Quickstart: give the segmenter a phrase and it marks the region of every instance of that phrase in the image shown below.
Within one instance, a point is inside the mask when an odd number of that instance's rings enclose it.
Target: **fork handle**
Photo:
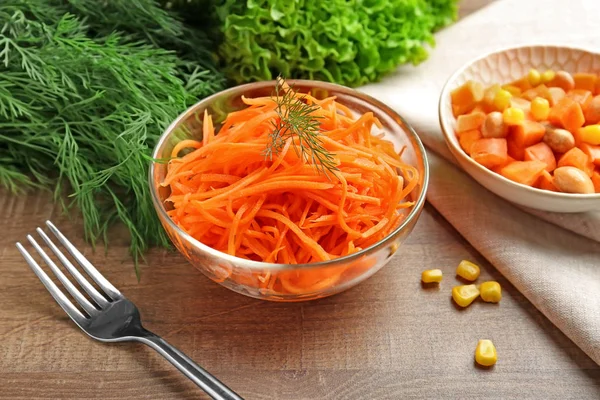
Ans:
[[[151,332],[147,332],[147,334],[136,338],[141,342],[147,345],[155,350],[159,353],[209,395],[212,399],[219,400],[245,400],[221,382],[215,377],[198,365],[192,360],[176,348],[157,335]]]

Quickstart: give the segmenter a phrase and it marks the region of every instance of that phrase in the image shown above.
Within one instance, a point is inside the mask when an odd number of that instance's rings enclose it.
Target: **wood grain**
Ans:
[[[407,399],[412,398],[489,399],[595,399],[600,397],[600,368],[543,316],[459,236],[431,207],[427,206],[413,234],[388,265],[365,283],[337,296],[307,303],[289,304],[264,302],[240,296],[208,280],[176,253],[155,249],[147,256],[149,264],[142,266],[142,279],[138,284],[127,250],[127,238],[118,229],[112,232],[109,252],[94,251],[82,241],[80,221],[67,219],[51,205],[50,195],[35,192],[19,198],[0,191],[0,276],[0,399],[206,399],[195,386],[156,353],[140,344],[105,344],[89,339],[70,321],[30,271],[13,245],[51,218],[84,253],[126,295],[140,307],[145,326],[164,337],[248,399]],[[504,298],[499,305],[477,302],[465,310],[456,309],[450,298],[456,264],[465,257],[482,265],[481,281],[493,279],[502,283]],[[492,338],[499,352],[499,363],[490,370],[480,369],[473,363],[473,352],[479,338]],[[420,285],[420,271],[437,266],[443,270],[445,277],[439,288],[425,289]],[[465,15],[488,1],[463,1],[461,15]]]

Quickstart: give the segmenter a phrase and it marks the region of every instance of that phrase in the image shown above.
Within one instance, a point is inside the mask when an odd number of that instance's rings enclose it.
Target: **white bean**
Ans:
[[[565,71],[557,71],[554,79],[549,83],[553,86],[562,88],[566,92],[575,88],[575,84],[574,79],[572,75]]]
[[[485,119],[483,123],[481,133],[484,138],[505,138],[508,134],[508,127],[504,124],[503,119],[502,113],[495,111],[488,114]]]
[[[568,193],[590,194],[595,192],[593,183],[588,175],[580,169],[570,166],[563,166],[565,167],[560,167],[554,170],[554,184],[560,191]]]
[[[550,125],[546,125],[546,131],[543,140],[554,152],[560,153],[564,153],[576,146],[575,145],[575,139],[573,135],[568,130],[555,128]]]

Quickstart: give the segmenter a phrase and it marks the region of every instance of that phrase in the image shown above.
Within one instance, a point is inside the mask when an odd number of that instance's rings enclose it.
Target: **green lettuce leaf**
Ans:
[[[326,1],[250,0],[243,2],[236,0],[222,0],[215,13],[221,22],[222,41],[218,50],[225,75],[235,83],[272,79],[280,73],[288,78],[302,78],[324,80],[352,86],[357,86],[378,80],[401,64],[418,64],[428,58],[428,48],[435,45],[433,32],[455,20],[457,9],[457,0],[330,0]]]

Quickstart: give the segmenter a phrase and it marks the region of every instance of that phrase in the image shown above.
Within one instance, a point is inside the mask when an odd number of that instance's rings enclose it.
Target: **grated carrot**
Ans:
[[[273,125],[277,123],[276,102],[271,97],[241,98],[248,108],[230,113],[217,130],[208,112],[203,113],[202,140],[183,140],[174,147],[166,176],[161,185],[170,188],[168,215],[179,227],[199,241],[219,251],[249,260],[287,264],[310,263],[329,260],[355,253],[376,243],[397,228],[414,205],[412,193],[420,181],[418,169],[402,161],[402,154],[381,134],[373,134],[372,130],[382,127],[380,122],[370,111],[354,118],[352,111],[332,97],[321,100],[298,92],[297,97],[318,107],[315,112],[320,118],[322,144],[333,156],[338,169],[335,176],[328,177],[318,172],[312,164],[290,148],[298,144],[297,137],[289,138],[280,152],[271,159],[265,157],[263,152],[270,140]],[[358,276],[352,266],[291,271],[264,271],[241,275],[234,269],[226,279],[278,293],[304,293],[318,290]],[[363,262],[357,268],[366,268]]]

